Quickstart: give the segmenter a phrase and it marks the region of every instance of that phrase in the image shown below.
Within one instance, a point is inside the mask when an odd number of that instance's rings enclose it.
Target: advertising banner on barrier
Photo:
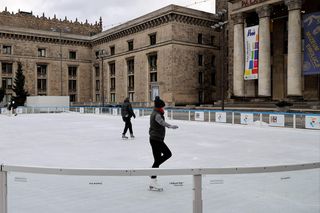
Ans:
[[[135,115],[137,116],[135,117],[139,117],[140,115],[140,110],[139,109],[135,109],[133,110]]]
[[[309,129],[320,129],[320,116],[305,116],[305,127]]]
[[[245,28],[245,68],[244,79],[247,80],[258,79],[258,74],[259,54],[259,25]]]
[[[195,112],[195,120],[198,121],[204,121],[204,112]]]
[[[284,115],[276,114],[270,114],[269,117],[269,125],[272,126],[284,127],[285,125],[285,119]]]
[[[246,125],[254,123],[253,122],[253,114],[251,113],[241,113],[241,122],[240,120],[241,124],[242,124]]]
[[[84,112],[84,108],[82,106],[80,109],[80,113],[83,114]]]
[[[222,123],[226,123],[226,113],[224,112],[216,112],[215,115],[215,122]]]
[[[304,75],[320,74],[320,12],[315,12],[317,13],[312,13],[304,15],[303,17],[304,39],[304,62],[303,67]]]
[[[100,109],[99,108],[95,108],[95,114],[100,114]]]
[[[117,108],[113,108],[112,111],[112,115],[117,116],[118,114],[118,109]]]

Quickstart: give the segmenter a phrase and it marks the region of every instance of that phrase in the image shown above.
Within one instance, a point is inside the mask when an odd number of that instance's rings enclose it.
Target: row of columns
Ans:
[[[288,24],[288,46],[287,77],[288,75],[287,84],[287,96],[302,96],[302,81],[301,74],[302,70],[301,57],[301,12],[302,0],[285,0],[285,4],[287,5],[289,11]],[[271,97],[271,50],[270,27],[270,5],[265,5],[255,9],[259,17],[259,61],[258,94],[261,97]],[[242,13],[233,14],[234,28],[234,50],[233,63],[234,67],[233,78],[233,90],[234,96],[241,97],[245,97],[244,81],[245,59],[244,52],[245,54],[244,45],[244,18]]]

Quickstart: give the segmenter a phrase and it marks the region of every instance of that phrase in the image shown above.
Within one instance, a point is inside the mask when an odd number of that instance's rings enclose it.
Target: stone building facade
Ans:
[[[303,62],[304,47],[303,22],[302,17],[304,15],[320,11],[320,2],[311,0],[229,0],[228,11],[229,9],[229,65],[229,98],[236,100],[242,100],[246,98],[253,100],[300,100],[309,101],[320,100],[320,75],[303,75]],[[244,29],[251,26],[259,26],[259,75],[258,79],[252,80],[244,80],[245,60],[245,36]]]
[[[132,102],[141,103],[145,105],[152,103],[154,96],[159,95],[170,105],[209,103],[219,99],[219,41],[219,33],[212,30],[211,26],[218,21],[216,15],[174,5],[170,5],[166,7],[143,16],[116,27],[102,32],[102,21],[93,25],[65,20],[49,19],[44,17],[35,17],[30,13],[20,12],[16,14],[11,14],[6,11],[0,12],[0,61],[1,65],[0,74],[0,81],[7,94],[6,101],[13,95],[11,90],[17,63],[21,61],[26,79],[26,88],[31,95],[46,95],[50,96],[69,95],[71,102],[100,103],[121,103],[124,98],[129,96]],[[19,24],[21,19],[28,20],[25,24]]]

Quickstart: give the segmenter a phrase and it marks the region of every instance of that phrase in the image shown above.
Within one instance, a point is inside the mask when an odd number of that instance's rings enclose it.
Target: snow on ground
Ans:
[[[0,115],[0,164],[71,168],[148,168],[154,163],[148,139],[149,117],[140,117],[132,121],[136,139],[122,140],[121,135],[124,124],[119,116],[70,113],[59,114],[31,114],[12,117]],[[86,177],[28,174],[11,172],[8,176],[9,198],[9,213],[64,212],[68,213],[129,212],[168,212],[177,213],[192,212],[192,176],[160,176],[159,181],[164,187],[164,192],[158,193],[147,191],[149,177]],[[169,120],[168,122],[180,126],[177,130],[167,129],[166,142],[173,154],[172,158],[163,164],[160,168],[204,168],[266,166],[320,162],[320,131],[296,129],[277,128]],[[304,170],[304,171],[263,174],[237,175],[208,175],[203,178],[203,198],[204,212],[246,212],[281,212],[294,213],[299,212],[318,213],[320,209],[320,170]]]

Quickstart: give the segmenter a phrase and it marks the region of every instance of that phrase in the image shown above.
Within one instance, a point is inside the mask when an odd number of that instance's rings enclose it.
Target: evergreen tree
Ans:
[[[5,90],[2,86],[0,89],[0,104],[2,102],[5,95]]]
[[[14,91],[16,96],[12,97],[12,99],[16,102],[17,106],[23,106],[26,100],[27,95],[28,97],[28,92],[24,89],[25,81],[25,76],[24,76],[21,63],[19,61],[18,66],[18,68],[16,72],[16,75],[14,80],[13,91]]]

